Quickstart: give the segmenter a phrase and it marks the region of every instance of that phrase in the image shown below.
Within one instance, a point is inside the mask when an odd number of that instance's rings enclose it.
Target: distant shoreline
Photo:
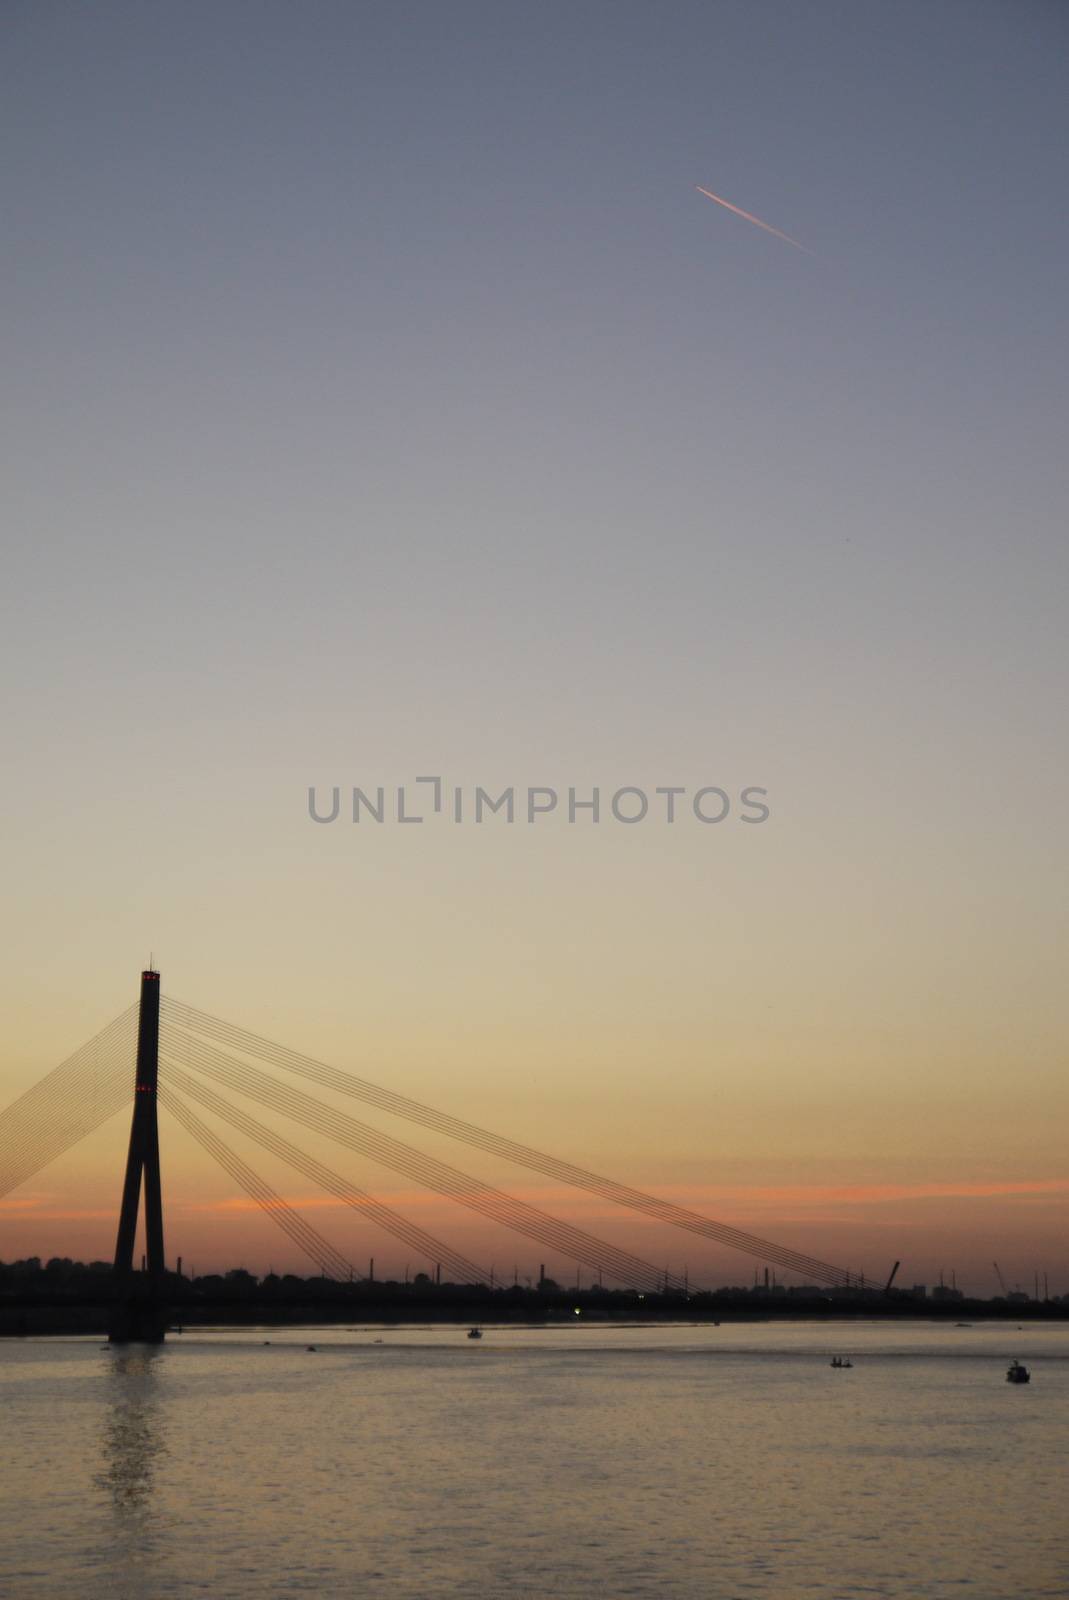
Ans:
[[[1025,1324],[1069,1322],[1069,1304],[1062,1302],[1007,1303],[995,1301],[922,1302],[907,1296],[849,1301],[741,1296],[703,1297],[685,1304],[679,1297],[661,1297],[661,1303],[636,1305],[636,1297],[586,1291],[539,1297],[535,1291],[509,1290],[469,1295],[440,1288],[426,1294],[400,1286],[371,1294],[366,1285],[330,1285],[330,1289],[350,1291],[329,1300],[307,1294],[286,1298],[253,1294],[198,1298],[167,1297],[165,1304],[169,1325],[188,1329],[260,1327],[336,1327],[359,1323],[367,1327],[386,1328],[478,1325],[510,1328],[703,1326],[793,1322],[812,1324],[920,1321],[943,1325],[977,1321]],[[0,1338],[105,1334],[115,1308],[112,1299],[29,1296],[0,1300]]]

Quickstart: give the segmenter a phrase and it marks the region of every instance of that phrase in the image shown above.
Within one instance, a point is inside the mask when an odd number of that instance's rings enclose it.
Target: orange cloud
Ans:
[[[1055,1179],[987,1181],[938,1180],[905,1184],[805,1185],[712,1188],[705,1186],[673,1190],[677,1200],[686,1196],[696,1206],[730,1202],[744,1207],[748,1204],[806,1206],[816,1204],[877,1204],[900,1200],[951,1198],[996,1198],[1001,1197],[1069,1194],[1069,1179]]]

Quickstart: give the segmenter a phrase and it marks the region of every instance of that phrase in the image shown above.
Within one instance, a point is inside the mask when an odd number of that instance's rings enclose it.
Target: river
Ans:
[[[5,1599],[160,1600],[170,1597],[380,1596],[404,1600],[521,1596],[664,1600],[918,1600],[1032,1600],[1069,1594],[1066,1481],[1069,1464],[1069,1327],[1050,1326],[795,1323],[654,1327],[491,1328],[473,1342],[461,1327],[201,1330],[170,1336],[163,1347],[102,1348],[99,1340],[7,1340],[0,1343],[3,1515],[0,1521],[0,1593]],[[1010,1357],[1026,1360],[1034,1379],[1024,1388],[1003,1381]],[[833,1353],[851,1356],[852,1370],[831,1370]]]

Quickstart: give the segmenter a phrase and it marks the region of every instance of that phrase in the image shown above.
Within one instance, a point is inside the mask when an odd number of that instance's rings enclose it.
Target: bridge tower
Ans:
[[[160,986],[158,971],[150,968],[141,973],[139,1021],[133,1114],[114,1260],[114,1277],[118,1296],[108,1337],[114,1342],[138,1341],[161,1342],[167,1320],[161,1297],[165,1272],[160,1164],[157,1111]],[[142,1178],[144,1182],[147,1274],[134,1276],[133,1261]]]

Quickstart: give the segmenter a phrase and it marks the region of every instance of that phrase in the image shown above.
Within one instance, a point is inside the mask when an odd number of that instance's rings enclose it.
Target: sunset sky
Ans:
[[[1067,812],[1066,283],[1069,11],[1045,0],[596,3],[37,3],[9,0],[0,19],[4,346],[2,668],[4,727],[1,1107],[131,1003],[151,951],[168,994],[462,1117],[845,1266],[931,1283],[941,1268],[980,1293],[1048,1271],[1052,1293],[1069,1291],[1065,820]],[[112,1254],[127,1112],[0,1201],[0,1257]],[[196,1265],[311,1268],[175,1124],[160,1113],[168,1256]],[[399,1124],[389,1130],[699,1282],[749,1282],[754,1265]],[[501,1274],[575,1268],[348,1153],[316,1144],[324,1159]],[[234,1136],[234,1145],[358,1264],[426,1266]],[[613,819],[615,790],[724,788],[734,805],[724,822]],[[553,815],[452,822],[450,791],[556,788]],[[346,820],[353,785],[430,810],[426,774],[443,778],[448,808],[419,825]],[[748,785],[767,790],[768,821],[741,822],[735,797]],[[317,826],[306,800],[342,788],[340,820]],[[811,255],[699,194],[699,185],[801,243]],[[600,787],[602,818],[566,808]]]

